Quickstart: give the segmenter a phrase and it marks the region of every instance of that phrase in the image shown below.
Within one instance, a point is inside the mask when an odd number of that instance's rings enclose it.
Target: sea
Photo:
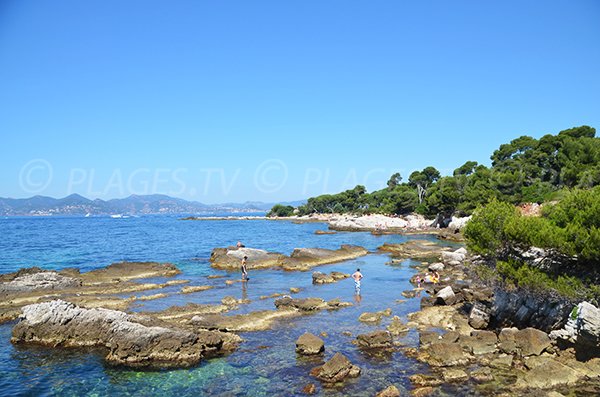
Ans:
[[[380,325],[368,325],[357,321],[361,313],[390,309],[405,322],[409,313],[419,310],[419,297],[405,298],[401,292],[414,289],[409,281],[416,271],[414,267],[420,263],[413,260],[392,263],[389,255],[377,252],[377,248],[385,243],[401,243],[411,239],[424,239],[445,245],[432,236],[376,235],[366,232],[346,232],[318,235],[314,231],[327,229],[327,224],[264,220],[181,220],[179,216],[156,215],[135,217],[0,217],[0,273],[12,272],[20,268],[36,266],[46,269],[79,268],[83,272],[121,261],[153,261],[174,263],[183,273],[175,278],[190,280],[190,285],[214,285],[212,290],[183,295],[178,293],[179,285],[159,290],[168,294],[167,298],[133,303],[129,310],[140,312],[163,310],[171,306],[191,303],[218,304],[225,295],[251,300],[230,314],[274,309],[274,298],[260,299],[275,293],[289,293],[290,286],[302,289],[295,297],[318,297],[328,300],[335,298],[354,303],[352,307],[277,321],[269,331],[240,333],[244,341],[236,351],[226,356],[205,360],[193,368],[169,370],[141,370],[110,366],[103,361],[103,352],[94,349],[58,348],[11,344],[10,337],[14,322],[0,325],[0,396],[303,396],[302,388],[314,382],[317,396],[371,396],[392,384],[404,392],[411,390],[410,375],[429,371],[424,365],[404,354],[402,348],[381,354],[360,351],[354,343],[358,334],[383,329],[391,318],[385,318]],[[278,270],[250,270],[248,285],[226,285],[224,279],[239,279],[239,274],[212,269],[208,258],[214,248],[234,245],[239,241],[249,247],[287,254],[300,247],[338,248],[343,244],[361,245],[371,253],[354,260],[314,268],[322,272],[339,271],[352,274],[359,267],[364,276],[360,300],[355,296],[352,279],[345,279],[333,284],[312,285],[312,272],[286,272]],[[322,364],[337,352],[341,352],[362,369],[361,376],[334,387],[326,387],[310,375],[311,368]],[[306,331],[321,336],[325,343],[325,354],[310,359],[295,354],[295,340]],[[400,347],[418,347],[418,333],[412,330],[396,341]],[[209,275],[222,275],[226,278],[208,279]],[[472,394],[472,389],[466,384],[464,394]],[[156,278],[143,281],[160,282],[168,280]],[[155,290],[135,294],[157,294]]]

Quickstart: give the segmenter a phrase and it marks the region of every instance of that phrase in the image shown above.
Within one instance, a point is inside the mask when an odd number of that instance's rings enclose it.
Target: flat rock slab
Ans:
[[[404,243],[396,244],[385,243],[384,245],[379,247],[379,251],[390,252],[394,258],[411,258],[418,259],[439,258],[442,253],[448,249],[443,247],[438,244],[427,240],[411,240]]]
[[[235,247],[214,249],[210,259],[212,267],[225,270],[239,270],[241,265],[241,261],[244,256],[248,256],[247,263],[247,269],[278,268],[289,271],[306,271],[313,267],[353,259],[365,255],[369,252],[361,247],[350,245],[342,245],[339,249],[335,250],[316,248],[296,248],[289,257],[279,253],[273,253],[262,250],[250,248],[239,248]]]
[[[197,364],[203,357],[214,355],[222,350],[224,341],[219,332],[206,332],[194,333],[161,325],[153,325],[153,319],[140,316],[135,316],[119,311],[104,309],[86,309],[60,300],[25,306],[20,320],[13,329],[11,342],[16,343],[33,343],[54,346],[76,347],[83,346],[106,347],[109,351],[105,358],[109,363],[135,367],[186,367]]]
[[[82,284],[81,280],[78,278],[64,276],[56,272],[50,271],[46,272],[45,271],[37,273],[26,274],[16,277],[10,281],[0,283],[0,294],[4,293],[27,292],[42,290],[61,290],[80,287]]]
[[[121,262],[113,264],[101,269],[95,270],[80,274],[84,285],[90,285],[104,283],[112,283],[135,279],[155,277],[171,277],[182,273],[175,265],[169,263],[147,262]]]

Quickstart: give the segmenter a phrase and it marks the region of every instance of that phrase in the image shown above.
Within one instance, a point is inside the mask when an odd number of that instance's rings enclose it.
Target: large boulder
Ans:
[[[447,305],[451,305],[455,303],[457,299],[455,294],[451,286],[447,286],[437,292],[435,296],[436,300],[436,304]]]
[[[11,342],[16,343],[33,343],[51,346],[79,347],[84,346],[105,347],[109,350],[105,359],[111,363],[134,367],[185,367],[197,364],[203,357],[213,355],[221,351],[224,341],[219,332],[206,331],[195,333],[161,325],[153,325],[153,319],[132,315],[119,311],[104,309],[86,309],[61,300],[24,306],[20,320],[13,329]]]
[[[369,349],[374,349],[389,348],[393,347],[393,343],[391,333],[388,331],[381,330],[359,335],[357,337],[358,346],[362,348]]]
[[[565,326],[563,329],[553,331],[549,334],[553,338],[565,339],[584,347],[586,346],[600,348],[600,309],[587,302],[581,302],[573,309]]]
[[[326,383],[335,383],[340,382],[347,378],[358,377],[361,371],[360,367],[354,365],[342,354],[338,352],[322,366],[315,369],[314,372],[318,379]]]
[[[513,328],[506,328],[501,330],[499,335],[500,349],[507,353],[517,353],[524,357],[533,355],[538,356],[546,349],[551,346],[551,340],[545,332],[532,328],[527,328],[520,330]]]
[[[437,367],[444,367],[467,364],[469,361],[469,355],[465,353],[460,345],[455,343],[440,342],[431,344],[430,346],[419,353],[418,359],[429,364],[429,365]]]
[[[478,330],[470,332],[472,333],[468,336],[460,336],[460,345],[465,349],[476,355],[492,353],[496,351],[496,346],[498,339],[495,333],[491,331],[483,331]]]
[[[466,217],[454,217],[454,215],[451,219],[450,223],[448,224],[448,228],[454,230],[460,230],[464,228],[464,227],[471,218],[470,216]]]
[[[487,328],[490,320],[490,316],[488,310],[486,306],[478,302],[476,302],[472,307],[469,313],[469,325],[476,329],[483,329]]]
[[[462,252],[458,252],[454,251],[456,252],[442,252],[441,254],[442,262],[445,264],[451,264],[452,266],[455,262],[462,263],[465,259],[466,255]]]
[[[315,355],[324,352],[324,343],[322,339],[308,332],[303,334],[297,339],[296,344],[296,352],[303,355]]]
[[[439,272],[443,270],[444,270],[444,264],[440,262],[435,262],[437,263],[433,263],[428,266],[428,270],[433,272],[434,271]]]

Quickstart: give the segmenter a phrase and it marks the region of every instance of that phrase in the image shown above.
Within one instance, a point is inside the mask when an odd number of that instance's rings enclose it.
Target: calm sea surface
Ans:
[[[295,224],[285,221],[182,221],[172,216],[147,216],[117,219],[106,217],[32,217],[0,219],[0,272],[4,273],[31,266],[53,269],[76,267],[86,271],[120,261],[158,261],[175,263],[183,272],[178,278],[191,280],[192,285],[215,285],[212,290],[186,295],[176,294],[180,287],[170,287],[160,291],[170,293],[167,298],[136,304],[130,309],[136,311],[153,311],[190,302],[216,304],[226,295],[249,299],[253,302],[231,313],[247,312],[274,308],[273,299],[259,299],[260,296],[288,292],[290,287],[303,288],[297,297],[339,298],[355,303],[353,307],[330,312],[326,311],[276,323],[272,330],[241,334],[245,341],[237,351],[225,357],[208,360],[193,369],[162,371],[141,371],[110,367],[104,364],[100,352],[88,350],[14,346],[9,341],[13,324],[0,325],[0,395],[5,396],[205,396],[280,396],[301,395],[301,388],[309,383],[317,384],[317,394],[325,396],[370,396],[393,383],[400,388],[410,389],[408,375],[427,370],[398,351],[385,356],[374,356],[361,352],[352,342],[357,334],[377,330],[387,325],[388,318],[378,326],[361,324],[357,319],[362,312],[389,309],[406,321],[406,314],[419,309],[419,298],[404,300],[401,291],[412,289],[409,280],[415,271],[411,260],[390,266],[388,256],[374,252],[383,242],[396,243],[406,241],[408,237],[396,235],[374,236],[369,233],[342,232],[332,235],[314,235],[315,230],[327,228],[323,223]],[[361,301],[355,301],[352,281],[348,279],[334,284],[313,286],[310,272],[285,272],[273,270],[251,271],[251,280],[245,288],[238,284],[226,286],[223,279],[206,279],[207,275],[222,274],[230,278],[239,278],[238,274],[211,269],[208,259],[213,248],[234,245],[238,240],[250,247],[290,254],[295,247],[339,248],[341,244],[359,244],[375,253],[355,260],[320,267],[316,270],[352,272],[359,266],[365,276]],[[346,382],[343,388],[327,389],[309,375],[310,370],[332,356],[336,352],[341,352],[363,369],[361,377]],[[294,343],[298,336],[307,331],[317,334],[325,332],[326,353],[323,358],[307,359],[296,356]],[[404,346],[417,346],[419,335],[413,330],[399,340]],[[436,240],[429,236],[415,236],[410,238]],[[150,296],[158,291],[145,291]],[[343,335],[347,330],[352,336]]]

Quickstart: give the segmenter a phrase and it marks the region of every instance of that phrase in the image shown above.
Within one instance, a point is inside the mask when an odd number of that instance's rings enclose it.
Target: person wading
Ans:
[[[242,260],[241,265],[242,281],[247,281],[249,280],[247,270],[247,261],[248,257],[246,256],[244,256]]]
[[[355,291],[356,295],[360,295],[361,281],[361,280],[363,277],[364,276],[360,273],[360,269],[358,267],[356,271],[356,272],[352,274],[352,277],[355,283]]]

